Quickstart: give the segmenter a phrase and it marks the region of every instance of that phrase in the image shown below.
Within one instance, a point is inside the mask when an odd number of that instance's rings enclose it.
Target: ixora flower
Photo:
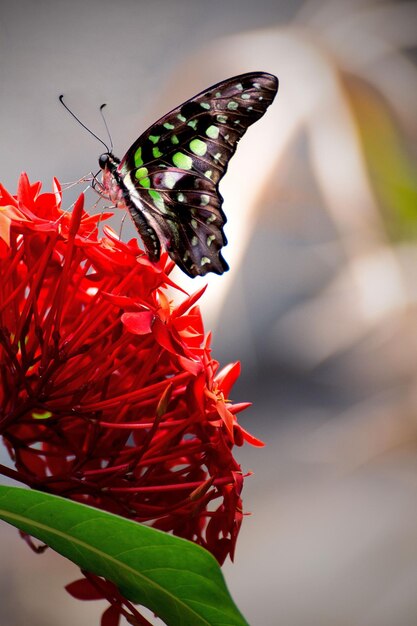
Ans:
[[[233,445],[263,445],[240,426],[235,415],[249,403],[232,404],[227,398],[239,374],[238,362],[220,371],[210,352],[210,335],[206,336],[197,302],[203,289],[174,306],[168,298],[167,287],[177,288],[168,276],[174,264],[163,254],[159,263],[152,265],[134,240],[124,243],[107,227],[98,239],[98,216],[89,216],[84,210],[81,195],[70,214],[61,208],[62,195],[59,183],[55,180],[53,193],[40,193],[40,183],[31,184],[25,174],[21,176],[16,197],[0,186],[0,432],[15,467],[0,467],[2,473],[32,487],[112,512],[194,541],[212,552],[220,563],[233,554],[242,518],[242,472],[232,453]],[[72,594],[87,598],[89,592],[74,583]]]

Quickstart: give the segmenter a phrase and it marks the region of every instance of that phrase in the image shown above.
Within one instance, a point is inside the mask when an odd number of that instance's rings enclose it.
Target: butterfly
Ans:
[[[139,137],[120,160],[110,151],[98,157],[103,179],[95,187],[98,192],[117,206],[128,210],[138,231],[150,260],[154,262],[159,261],[162,245],[176,264],[190,277],[203,276],[209,272],[221,274],[229,269],[220,251],[227,242],[223,229],[226,219],[222,206],[223,199],[219,191],[218,186],[239,141],[249,126],[263,116],[278,91],[278,79],[269,73],[252,72],[239,75],[217,83],[188,100],[162,117]]]

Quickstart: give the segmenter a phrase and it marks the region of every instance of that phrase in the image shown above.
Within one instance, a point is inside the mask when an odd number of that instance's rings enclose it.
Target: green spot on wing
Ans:
[[[152,150],[153,156],[156,158],[161,157],[163,153],[162,153],[158,147],[154,147]]]
[[[149,190],[149,194],[153,200],[155,205],[159,210],[164,211],[165,209],[165,204],[162,196],[160,192],[153,190]]]
[[[232,100],[227,103],[227,108],[230,110],[237,110],[238,107],[238,103]]]
[[[196,120],[192,120],[187,123],[188,127],[189,126],[195,130],[196,130],[198,121]]]
[[[148,169],[145,167],[141,167],[136,171],[135,176],[141,186],[146,188],[150,187],[150,179],[148,176]]]
[[[142,149],[140,146],[136,151],[134,155],[134,162],[136,167],[141,167],[139,166],[143,165],[142,153]]]
[[[206,130],[206,134],[209,138],[213,139],[217,139],[219,135],[219,128],[213,125],[210,125]]]
[[[168,130],[171,130],[175,128],[176,127],[172,124],[168,122],[167,122],[163,124],[163,127]]]
[[[210,108],[210,104],[205,102],[200,102],[200,106],[204,109],[209,110]]]
[[[177,136],[174,133],[171,137],[171,142],[173,145],[177,145],[179,144],[179,140]]]
[[[177,152],[172,156],[172,160],[175,166],[181,169],[190,170],[192,167],[192,158],[189,156],[181,152]]]
[[[190,149],[195,155],[200,156],[204,156],[207,151],[207,144],[203,141],[197,138],[192,140],[191,140],[189,144]]]
[[[152,143],[156,144],[159,141],[160,137],[160,136],[153,135],[149,135],[149,139]]]
[[[140,179],[140,178],[148,175],[148,169],[145,167],[141,167],[137,169],[136,174],[136,178]]]

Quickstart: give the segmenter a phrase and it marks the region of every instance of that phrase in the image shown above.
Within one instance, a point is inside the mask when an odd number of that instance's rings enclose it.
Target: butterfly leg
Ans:
[[[105,188],[102,183],[98,178],[98,174],[101,172],[97,172],[96,174],[92,173],[92,181],[91,186],[93,190],[101,196],[101,198],[108,199],[109,199],[109,197],[107,193]]]
[[[62,188],[66,191],[80,184],[85,182],[90,183],[94,180],[94,175],[92,172],[88,172],[90,173],[86,175],[78,179],[78,180],[65,183],[61,183]]]
[[[128,214],[128,211],[125,211],[120,223],[119,236],[119,240],[121,240],[122,236],[122,232],[124,224],[125,221]]]

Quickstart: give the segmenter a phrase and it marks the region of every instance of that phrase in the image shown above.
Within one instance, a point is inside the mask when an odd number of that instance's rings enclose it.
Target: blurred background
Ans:
[[[122,156],[139,134],[162,114],[214,82],[245,71],[265,70],[280,78],[279,95],[264,118],[247,131],[221,185],[228,220],[226,258],[232,268],[225,276],[192,280],[177,274],[178,282],[192,291],[209,282],[202,304],[206,328],[214,331],[214,356],[224,364],[241,359],[243,374],[232,395],[235,401],[253,400],[254,406],[240,417],[242,425],[267,443],[264,449],[245,447],[236,451],[244,470],[255,471],[244,488],[245,518],[234,564],[225,564],[224,573],[233,597],[252,626],[414,626],[417,622],[417,224],[417,2],[245,0],[173,0],[27,1],[0,3],[0,86],[1,181],[14,193],[21,169],[49,189],[53,174],[66,183],[96,170],[101,147],[57,103],[60,92],[84,123],[101,136],[105,135],[97,108],[104,101],[117,156]],[[77,577],[76,567],[55,554],[33,555],[11,527],[0,525],[0,625],[5,626],[89,626],[97,623],[102,605],[73,601],[62,586]],[[127,239],[135,234],[127,219],[122,234]],[[82,187],[66,195],[69,203]]]

